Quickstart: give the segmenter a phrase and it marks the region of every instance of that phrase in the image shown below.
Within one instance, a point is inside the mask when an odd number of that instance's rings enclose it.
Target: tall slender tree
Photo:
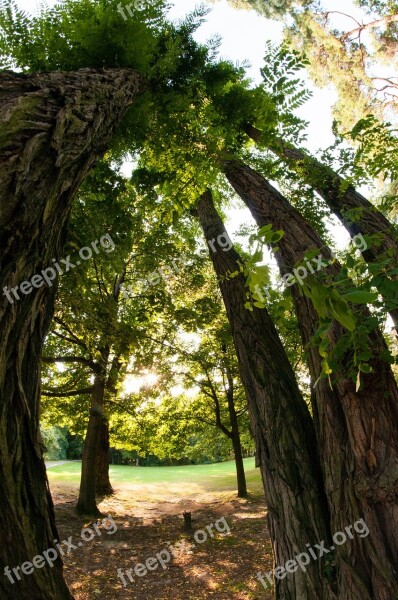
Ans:
[[[266,495],[270,531],[273,542],[275,562],[282,565],[305,547],[309,540],[330,540],[330,535],[326,502],[319,467],[314,430],[310,414],[298,387],[294,374],[275,328],[266,311],[255,308],[250,312],[245,306],[247,300],[245,277],[241,271],[242,259],[232,247],[228,250],[217,245],[217,240],[223,240],[227,235],[223,224],[214,206],[211,193],[207,191],[201,197],[196,210],[206,239],[210,244],[210,255],[219,283],[231,328],[238,358],[241,378],[246,392],[252,428],[256,444],[257,462],[261,470]],[[325,575],[323,561],[312,563],[306,574],[297,572],[294,579],[289,577],[276,581],[276,598],[319,599],[334,598],[333,586]]]

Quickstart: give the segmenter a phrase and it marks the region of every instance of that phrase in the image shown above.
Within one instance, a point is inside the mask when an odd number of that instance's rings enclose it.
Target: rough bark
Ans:
[[[372,236],[377,235],[380,242],[375,243],[361,254],[366,262],[382,262],[385,258],[393,260],[393,264],[398,262],[398,238],[393,226],[383,214],[351,185],[347,185],[341,177],[332,169],[306,153],[302,150],[294,147],[278,138],[269,143],[269,148],[287,163],[291,168],[296,170],[307,184],[314,188],[319,195],[323,198],[331,210],[335,214],[352,237],[359,234]],[[246,134],[257,143],[262,143],[262,132],[251,125],[246,125],[245,130]],[[393,307],[389,312],[398,333],[398,308]],[[350,219],[350,211],[355,211],[355,219]],[[398,277],[392,278],[398,282]],[[379,290],[383,296],[383,289]]]
[[[275,328],[266,311],[255,309],[251,312],[245,308],[246,296],[245,279],[241,273],[231,278],[228,274],[237,272],[242,259],[233,248],[227,252],[216,246],[216,252],[209,251],[216,272],[232,331],[239,364],[241,378],[247,397],[251,425],[256,443],[258,465],[261,469],[268,509],[269,526],[273,543],[275,561],[279,566],[305,550],[308,541],[329,540],[327,505],[320,474],[313,424],[307,407],[299,391],[295,377]],[[276,581],[276,598],[286,600],[319,599],[336,598],[323,571],[323,559],[309,565],[307,573],[298,572]],[[201,198],[196,210],[206,239],[215,241],[219,235],[225,234],[224,226],[213,205],[211,193],[207,192]]]
[[[61,258],[72,200],[80,183],[106,148],[125,111],[144,87],[142,77],[130,70],[83,71],[46,73],[29,76],[7,72],[0,73],[0,287],[14,288],[52,265]],[[25,295],[16,289],[19,299],[9,292],[11,301],[4,292],[0,299],[0,478],[4,489],[0,499],[0,564],[11,568],[30,560],[52,546],[57,533],[39,437],[40,368],[42,345],[52,317],[55,286],[49,287],[45,284]],[[7,599],[30,600],[68,600],[72,597],[63,580],[62,561],[58,559],[53,568],[46,566],[12,584],[2,573],[0,580],[0,596]]]
[[[331,389],[327,380],[322,379],[315,385],[321,371],[321,358],[317,349],[309,343],[318,323],[317,313],[309,299],[299,293],[296,285],[291,288],[303,340],[308,352],[308,363],[312,381],[312,402],[326,490],[331,517],[332,532],[344,531],[345,526],[352,524],[363,517],[371,531],[368,537],[354,539],[335,549],[339,580],[339,600],[385,600],[398,597],[398,430],[398,391],[390,366],[378,357],[385,346],[382,335],[377,331],[369,337],[369,345],[374,353],[373,372],[364,376],[363,388],[357,394],[353,382],[342,377]],[[225,161],[224,166],[228,180],[247,205],[260,227],[270,223],[277,229],[283,229],[285,234],[278,244],[277,259],[282,276],[288,274],[309,249],[322,249],[323,258],[331,258],[331,254],[315,231],[289,202],[260,175],[246,165],[233,161]],[[335,322],[329,339],[335,344],[345,330]],[[339,267],[336,263],[326,269],[331,280],[337,276]]]

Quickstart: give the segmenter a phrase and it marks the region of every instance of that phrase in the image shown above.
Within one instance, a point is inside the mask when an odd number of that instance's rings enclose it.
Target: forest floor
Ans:
[[[93,522],[75,514],[74,509],[77,499],[78,487],[74,481],[62,481],[60,474],[68,465],[56,468],[58,477],[51,468],[49,476],[56,511],[60,540],[71,540],[75,548],[64,557],[65,576],[76,600],[91,600],[97,598],[104,600],[200,600],[205,599],[272,600],[272,589],[264,590],[256,576],[258,571],[272,571],[271,547],[265,518],[266,508],[259,484],[258,470],[254,473],[248,468],[249,499],[236,499],[236,493],[228,489],[224,466],[223,475],[226,489],[213,490],[214,484],[209,477],[209,489],[205,489],[202,479],[205,469],[198,469],[199,477],[177,484],[173,479],[173,468],[155,469],[168,475],[167,480],[141,486],[138,481],[133,485],[119,483],[115,485],[115,494],[103,499],[99,506],[102,513],[111,517],[94,529]],[[118,569],[133,569],[139,563],[144,563],[152,557],[151,569],[139,578],[132,570],[133,583],[125,573],[126,586],[118,576]],[[193,532],[185,533],[183,523],[184,511],[191,512]],[[93,532],[91,541],[82,540],[81,531],[88,526]],[[158,553],[164,562],[164,569],[156,556]],[[164,552],[172,545],[175,552]],[[143,468],[144,477],[148,477],[148,469]],[[174,477],[181,478],[181,470]],[[132,467],[134,475],[139,472]],[[188,467],[185,473],[193,471]]]

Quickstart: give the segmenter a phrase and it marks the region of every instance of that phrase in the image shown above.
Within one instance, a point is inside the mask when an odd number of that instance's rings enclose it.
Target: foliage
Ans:
[[[371,16],[361,22],[352,15],[333,10],[328,10],[323,3],[313,0],[284,0],[272,2],[265,0],[248,0],[240,2],[238,6],[231,0],[231,6],[252,8],[265,17],[272,19],[282,19],[285,23],[285,41],[291,46],[308,57],[308,72],[317,86],[324,86],[332,83],[337,90],[338,100],[334,108],[334,115],[344,128],[352,127],[359,118],[364,118],[371,112],[380,119],[396,117],[398,108],[398,83],[395,76],[398,41],[397,15],[398,9],[396,1],[371,1],[357,0],[356,4]],[[387,65],[391,74],[384,74]]]
[[[68,446],[67,432],[66,428],[62,428],[55,426],[50,427],[41,427],[41,432],[43,443],[46,449],[44,455],[45,460],[62,460],[67,458]]]
[[[135,68],[144,73],[148,71],[156,53],[157,45],[157,33],[162,24],[165,5],[164,0],[152,0],[141,10],[136,10],[125,20],[117,9],[119,2],[115,0],[63,0],[51,8],[43,6],[37,16],[32,16],[19,8],[15,0],[2,0],[0,7],[0,51],[2,68],[16,68],[33,72],[61,70],[74,70],[82,68],[125,67]]]

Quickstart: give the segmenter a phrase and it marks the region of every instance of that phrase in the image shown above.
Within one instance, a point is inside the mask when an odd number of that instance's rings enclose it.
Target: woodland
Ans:
[[[298,600],[398,600],[398,71],[398,3],[394,0],[356,0],[354,17],[315,0],[229,0],[235,11],[252,11],[266,23],[283,23],[283,43],[266,43],[260,84],[248,78],[244,47],[240,65],[222,57],[218,37],[201,44],[195,36],[217,2],[202,4],[179,21],[168,19],[169,4],[163,0],[125,4],[115,0],[63,0],[28,13],[14,0],[0,0],[0,596],[3,600],[85,600],[89,598],[216,598]],[[185,533],[192,530],[198,472],[215,493],[211,507],[202,497],[197,519],[202,525],[240,517],[231,539],[217,529],[205,548],[200,568],[218,567],[219,581],[214,587],[187,580],[184,562],[174,582],[166,568],[162,587],[115,586],[123,552],[135,544],[123,536],[131,518],[143,560],[154,555],[179,534],[184,507]],[[314,153],[307,148],[308,123],[297,113],[311,98],[313,86],[335,89],[333,144]],[[58,540],[84,527],[101,528],[106,542],[71,559],[56,550]],[[181,500],[172,516],[159,495],[152,528],[145,528],[145,498],[159,489]],[[73,492],[56,486],[50,461],[75,461],[63,469],[80,477]],[[318,543],[329,549],[300,568],[289,570],[289,562]],[[130,489],[124,508],[116,475],[150,478]],[[217,479],[232,460],[233,490],[227,497]],[[369,534],[351,536],[340,544],[337,535],[361,521]],[[234,584],[226,588],[220,575],[229,563]],[[113,513],[119,529],[114,538],[105,534]],[[32,560],[53,550],[53,565]],[[257,580],[260,572],[270,572],[269,588]],[[175,484],[176,473],[186,473],[184,484]]]

